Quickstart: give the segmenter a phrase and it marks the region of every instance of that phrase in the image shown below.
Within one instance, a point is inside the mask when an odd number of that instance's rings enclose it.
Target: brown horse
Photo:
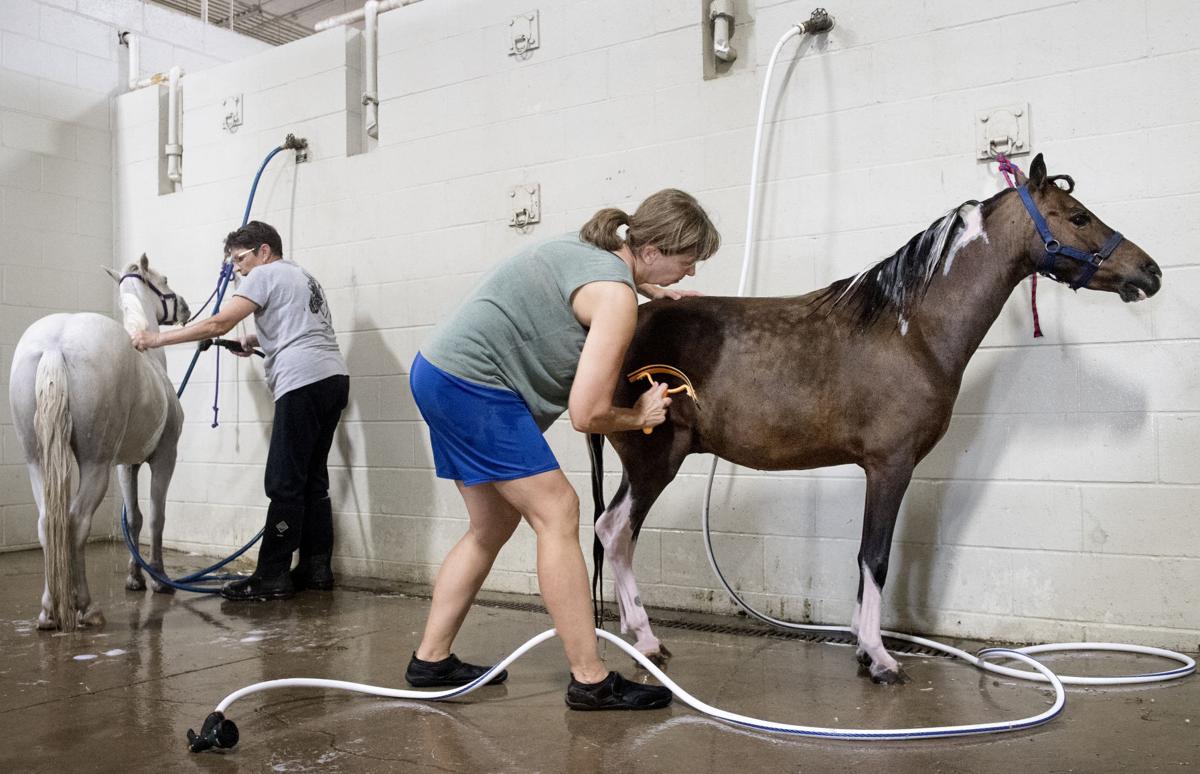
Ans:
[[[632,572],[632,550],[649,510],[689,453],[711,453],[742,466],[763,470],[797,470],[854,463],[866,473],[865,514],[858,561],[860,581],[851,627],[858,637],[858,656],[877,683],[901,680],[900,664],[882,647],[881,598],[898,510],[914,469],[946,432],[967,364],[1017,284],[1035,270],[1075,287],[1114,292],[1127,302],[1151,297],[1161,286],[1161,270],[1146,253],[1101,222],[1071,195],[1075,183],[1067,176],[1048,177],[1040,154],[1032,163],[1024,191],[1009,189],[983,202],[968,202],[945,215],[891,256],[865,272],[803,296],[787,298],[689,298],[643,304],[626,361],[627,372],[652,362],[675,366],[692,379],[701,407],[681,395],[673,401],[668,421],[649,435],[631,432],[608,435],[625,468],[620,488],[595,524],[597,559],[606,554],[614,574],[623,632],[633,632],[638,650],[661,661],[669,655],[651,630]],[[622,384],[617,390],[617,405],[632,405],[645,384]],[[905,400],[896,401],[896,386],[903,385]]]

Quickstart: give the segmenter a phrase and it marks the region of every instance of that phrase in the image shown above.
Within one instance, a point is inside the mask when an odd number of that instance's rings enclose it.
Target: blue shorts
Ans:
[[[467,485],[524,478],[559,468],[558,463],[522,398],[511,391],[479,385],[445,372],[430,363],[418,352],[410,370],[410,387],[416,403],[429,429],[437,477],[462,481]]]

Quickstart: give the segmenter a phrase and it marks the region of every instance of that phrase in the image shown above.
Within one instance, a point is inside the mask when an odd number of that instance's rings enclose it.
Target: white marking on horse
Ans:
[[[648,617],[642,606],[632,566],[634,544],[630,516],[633,505],[631,496],[627,489],[627,493],[600,516],[595,525],[596,534],[605,549],[605,555],[614,575],[614,584],[619,606],[622,633],[633,632],[636,637],[635,647],[644,654],[659,654],[661,644],[652,632]]]
[[[980,205],[975,205],[970,207],[964,216],[965,227],[951,247],[945,260],[943,274],[948,275],[955,257],[962,248],[981,237],[985,244],[990,240],[983,227],[982,209]]]
[[[856,605],[851,625],[852,631],[857,635],[860,649],[871,658],[870,672],[874,676],[886,671],[900,672],[900,665],[883,647],[881,632],[881,618],[882,602],[880,589],[874,580],[871,572],[864,562],[861,568],[863,583],[862,598],[860,604]]]

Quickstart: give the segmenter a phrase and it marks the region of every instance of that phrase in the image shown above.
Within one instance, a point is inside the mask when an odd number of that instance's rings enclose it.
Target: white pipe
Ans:
[[[128,82],[129,90],[139,89],[140,62],[140,36],[135,33],[130,32],[126,34],[126,40],[129,50],[129,63]]]
[[[378,0],[368,0],[364,6],[364,70],[365,88],[362,100],[365,110],[365,122],[366,132],[370,138],[378,139],[378,92],[377,88],[378,74],[378,15],[381,4]]]
[[[737,59],[737,51],[729,44],[733,34],[734,21],[732,0],[713,0],[710,8],[709,17],[713,22],[713,52],[715,57],[721,61],[732,62]]]
[[[167,141],[165,148],[168,166],[168,178],[174,185],[174,190],[179,191],[182,186],[181,162],[182,148],[179,142],[179,88],[182,71],[177,64],[170,68],[168,79],[168,118]]]
[[[313,26],[314,31],[319,32],[335,27],[352,24],[365,19],[365,7],[360,9],[324,19]],[[421,0],[378,0],[378,14],[418,2]]]

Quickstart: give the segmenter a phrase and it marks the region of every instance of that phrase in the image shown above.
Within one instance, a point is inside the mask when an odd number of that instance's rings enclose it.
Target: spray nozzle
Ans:
[[[239,733],[236,725],[231,721],[226,719],[221,711],[215,711],[207,716],[199,734],[190,728],[187,733],[188,747],[190,752],[200,752],[211,749],[232,749],[237,743],[239,739]]]

